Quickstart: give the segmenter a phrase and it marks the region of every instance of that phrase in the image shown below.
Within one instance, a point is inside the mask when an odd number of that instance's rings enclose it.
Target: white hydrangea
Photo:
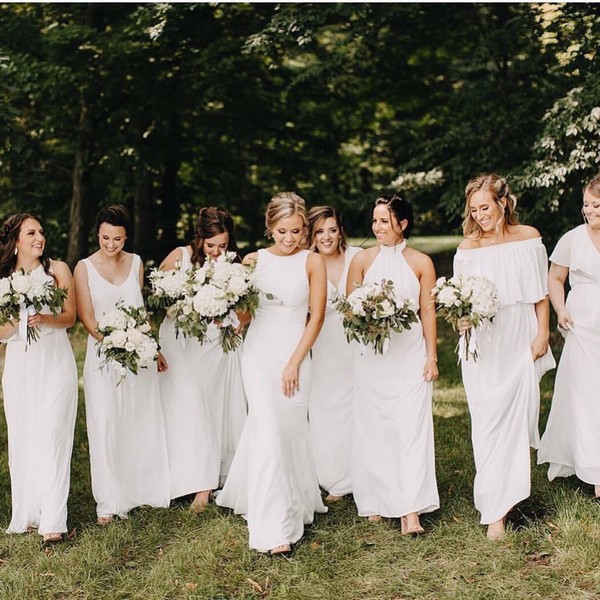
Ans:
[[[102,315],[98,322],[99,329],[125,329],[128,321],[128,317],[122,311],[118,310],[114,310],[109,312]]]
[[[28,275],[24,273],[20,272],[14,272],[11,278],[12,282],[12,286],[15,292],[22,295],[26,295],[29,291],[32,285],[32,278]]]
[[[207,317],[216,317],[227,312],[228,308],[228,303],[223,297],[223,291],[211,284],[207,284],[198,288],[193,300],[194,310],[201,315]]]

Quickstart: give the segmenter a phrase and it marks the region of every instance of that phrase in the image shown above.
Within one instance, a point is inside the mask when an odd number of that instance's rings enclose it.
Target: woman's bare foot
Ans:
[[[114,521],[114,517],[112,515],[108,516],[99,516],[97,517],[97,521],[98,525],[105,526]]]
[[[339,501],[343,500],[344,496],[339,496],[331,494],[330,493],[327,497],[326,495],[325,501],[331,503],[339,502]]]
[[[600,485],[595,485],[594,488],[595,493],[595,497],[596,499],[600,499]]]
[[[376,523],[377,522],[381,522],[382,520],[382,519],[381,515],[369,515],[368,517],[368,521]]]
[[[192,513],[197,515],[203,513],[208,505],[210,500],[211,492],[210,490],[206,490],[197,492],[193,501],[190,506],[190,510]]]
[[[43,535],[42,542],[42,548],[48,548],[58,543],[63,541],[63,534],[56,532],[54,533],[48,533]]]
[[[506,517],[504,517],[496,522],[488,524],[487,535],[487,539],[494,541],[500,540],[504,537],[505,533],[505,521]]]
[[[401,517],[401,531],[402,535],[408,535],[415,536],[424,534],[425,532],[424,528],[421,526],[418,513],[414,512],[407,515]]]

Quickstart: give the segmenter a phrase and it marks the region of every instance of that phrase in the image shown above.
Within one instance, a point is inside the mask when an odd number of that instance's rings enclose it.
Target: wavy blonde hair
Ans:
[[[305,202],[301,197],[294,192],[288,191],[275,194],[271,199],[266,209],[265,218],[265,234],[267,238],[272,239],[272,231],[278,221],[282,219],[298,215],[302,218],[303,226],[303,234],[300,242],[299,247],[304,249],[308,247],[308,217]]]
[[[584,188],[584,193],[589,192],[596,198],[600,198],[600,171],[595,177],[588,182]]]
[[[481,174],[469,181],[465,189],[465,197],[466,201],[463,215],[464,219],[462,225],[464,237],[474,237],[479,238],[482,234],[481,228],[471,214],[470,199],[475,192],[482,190],[489,191],[492,193],[494,201],[502,213],[502,217],[496,228],[506,230],[509,225],[516,225],[519,223],[516,211],[517,199],[512,193],[505,179],[494,173],[488,174]],[[506,201],[505,206],[502,206],[502,200]]]

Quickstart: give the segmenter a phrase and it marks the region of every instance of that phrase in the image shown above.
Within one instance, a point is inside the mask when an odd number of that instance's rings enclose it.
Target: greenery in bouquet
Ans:
[[[96,343],[98,356],[103,357],[100,366],[101,371],[107,367],[113,368],[119,377],[117,386],[125,379],[128,370],[137,375],[140,368],[147,368],[153,365],[158,357],[158,345],[152,333],[151,327],[148,321],[148,314],[144,307],[123,306],[121,302],[115,309],[105,314],[99,319],[97,330],[104,338]]]
[[[25,322],[29,314],[40,313],[47,308],[53,314],[61,313],[67,293],[66,288],[62,288],[49,281],[42,281],[21,268],[7,277],[0,279],[0,326],[24,318]],[[39,339],[39,328],[27,326],[26,332],[27,345]]]
[[[384,354],[387,350],[392,331],[399,333],[406,329],[410,329],[413,323],[417,322],[417,307],[410,299],[397,297],[394,291],[393,282],[389,280],[383,280],[379,283],[366,284],[359,286],[346,297],[340,296],[334,301],[336,309],[341,315],[345,334],[348,341],[357,341],[367,346],[372,346],[376,354]]]
[[[167,310],[191,293],[191,285],[193,281],[193,271],[181,269],[178,263],[174,269],[164,271],[157,269],[153,269],[148,276],[149,286],[149,293],[147,296],[147,306],[152,310],[165,310],[169,316],[173,316]]]
[[[432,295],[435,301],[437,311],[456,331],[460,329],[459,322],[463,320],[470,325],[462,334],[456,348],[460,361],[462,356],[467,361],[471,356],[475,362],[479,355],[475,330],[484,324],[492,322],[499,306],[497,289],[494,283],[484,276],[467,275],[463,274],[448,279],[444,277],[439,278],[432,290]]]

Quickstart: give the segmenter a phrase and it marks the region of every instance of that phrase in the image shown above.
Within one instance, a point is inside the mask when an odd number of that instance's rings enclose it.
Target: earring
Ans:
[[[18,249],[19,248],[15,247],[14,253],[15,257],[18,253]]]

